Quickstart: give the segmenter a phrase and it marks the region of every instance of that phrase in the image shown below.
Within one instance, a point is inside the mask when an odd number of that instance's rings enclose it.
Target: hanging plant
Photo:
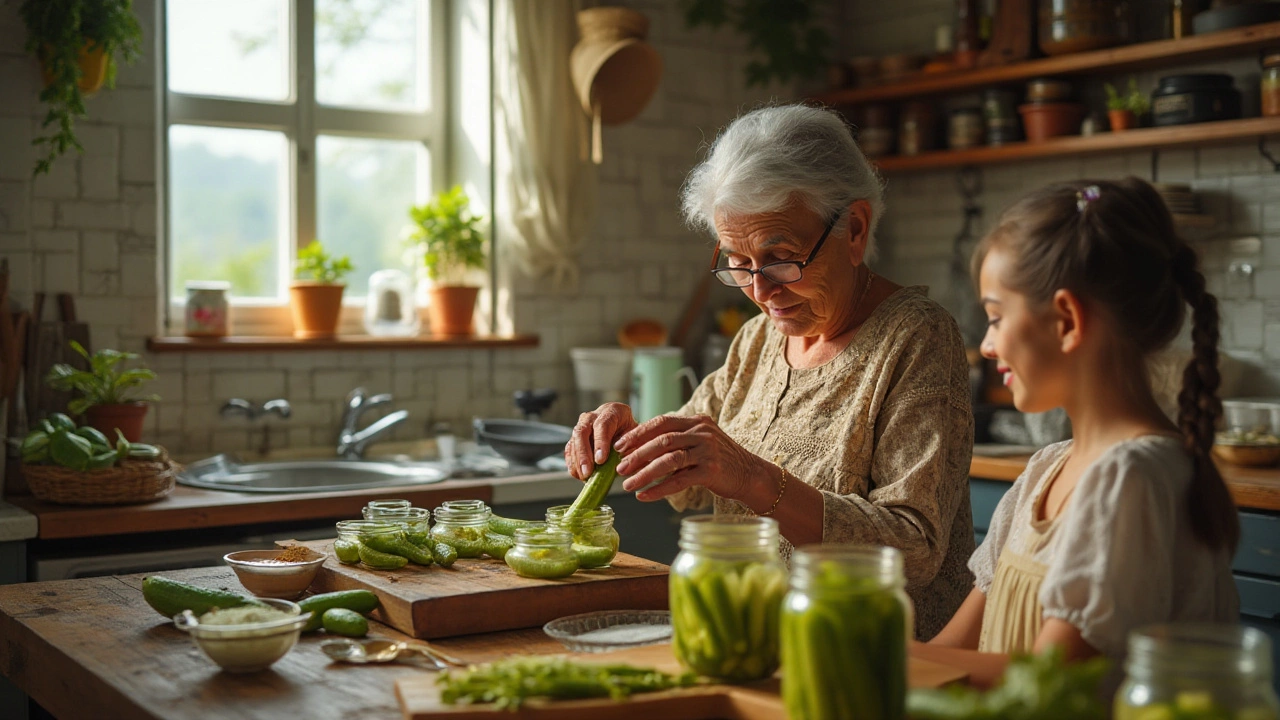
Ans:
[[[728,24],[745,37],[749,48],[763,56],[763,60],[753,59],[747,63],[745,70],[747,86],[766,85],[775,80],[781,82],[814,77],[826,67],[830,38],[826,31],[816,23],[816,10],[824,0],[684,0],[686,25],[691,29],[704,25],[717,29]]]
[[[43,146],[43,156],[37,160],[33,176],[48,172],[53,161],[71,149],[83,152],[83,148],[75,136],[74,121],[85,116],[84,94],[94,92],[101,83],[113,88],[117,69],[116,57],[130,64],[141,54],[142,30],[132,10],[132,0],[24,0],[20,10],[28,35],[26,50],[41,60],[46,84],[39,97],[49,106],[41,127],[49,134],[34,139],[34,145]]]

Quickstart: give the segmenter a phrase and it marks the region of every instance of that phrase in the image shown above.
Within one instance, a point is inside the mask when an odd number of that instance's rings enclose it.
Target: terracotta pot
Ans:
[[[472,286],[437,286],[431,288],[429,292],[430,303],[428,309],[432,335],[439,336],[468,336],[474,334],[474,311],[476,301],[480,288]]]
[[[1041,142],[1054,137],[1078,134],[1084,111],[1083,106],[1077,103],[1033,103],[1021,105],[1018,110],[1022,116],[1026,138],[1029,143]]]
[[[94,93],[102,87],[106,78],[107,62],[107,56],[102,46],[87,41],[79,53],[78,59],[81,75],[78,85],[81,92],[86,95]],[[42,78],[46,87],[52,84],[54,78],[50,72],[45,68],[42,60]]]
[[[86,412],[86,420],[88,425],[100,431],[110,440],[115,441],[117,427],[129,442],[141,442],[144,420],[148,410],[148,404],[140,402],[129,403],[91,406]]]
[[[330,338],[336,335],[341,312],[342,302],[345,285],[310,281],[294,281],[290,287],[291,309],[294,325],[294,337],[301,339],[315,339]]]
[[[1113,132],[1117,132],[1131,129],[1137,126],[1137,119],[1135,114],[1130,110],[1108,110],[1108,116],[1111,129]]]

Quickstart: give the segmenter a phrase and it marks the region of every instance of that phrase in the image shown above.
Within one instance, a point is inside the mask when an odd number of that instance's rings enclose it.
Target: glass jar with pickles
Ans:
[[[362,516],[367,520],[372,520],[384,517],[401,515],[412,506],[410,500],[400,499],[386,499],[384,500],[370,500],[362,510]]]
[[[572,547],[574,537],[568,531],[550,528],[543,524],[515,529],[513,547],[506,552],[504,560],[518,575],[529,578],[552,579],[567,577],[579,569],[579,560]]]
[[[488,521],[492,513],[490,509],[482,500],[461,500],[459,501],[447,501],[433,512],[436,523],[430,530],[431,537],[454,548],[459,558],[479,558],[484,552]]]
[[[578,556],[581,569],[600,569],[609,567],[619,548],[620,538],[614,526],[614,512],[607,504],[566,522],[565,515],[571,506],[561,505],[547,509],[545,517],[547,526],[553,529],[560,529],[570,532],[573,536],[573,549]]]
[[[376,544],[394,542],[402,537],[402,530],[394,523],[381,520],[345,520],[336,523],[337,538],[334,544],[334,554],[340,563],[353,565],[361,562],[360,549],[362,542],[371,540]]]
[[[782,694],[790,719],[813,720],[820,718],[856,717],[862,720],[900,720],[904,718],[907,683],[906,643],[913,627],[913,609],[905,590],[902,555],[893,548],[862,546],[819,545],[798,549],[793,556],[790,589],[784,600],[780,617],[783,675]]]
[[[1179,720],[1280,720],[1280,702],[1271,683],[1273,672],[1270,639],[1256,628],[1231,625],[1159,625],[1136,630],[1129,635],[1125,681],[1115,696],[1113,717],[1117,720],[1137,720],[1149,718],[1175,718]]]
[[[681,549],[670,569],[669,587],[675,655],[685,667],[703,676],[733,682],[743,682],[770,676],[778,667],[778,614],[786,588],[786,570],[779,555],[779,529],[776,521],[766,518],[722,514],[690,517],[682,521],[679,545]]]

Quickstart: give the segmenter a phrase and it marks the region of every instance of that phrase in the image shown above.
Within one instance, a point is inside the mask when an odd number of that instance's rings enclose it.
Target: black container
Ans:
[[[1170,126],[1241,118],[1241,95],[1233,86],[1233,77],[1225,74],[1185,74],[1161,78],[1158,85],[1152,93],[1152,117],[1154,126]]]

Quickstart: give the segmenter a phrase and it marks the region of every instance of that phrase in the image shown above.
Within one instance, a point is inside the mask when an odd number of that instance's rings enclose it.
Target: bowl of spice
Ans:
[[[298,605],[290,601],[268,598],[255,604],[225,609],[215,608],[198,617],[189,609],[174,618],[175,625],[190,635],[199,649],[225,671],[236,673],[254,672],[268,668],[287,653],[297,642],[301,631],[312,613],[302,613]]]
[[[224,561],[232,567],[242,585],[254,596],[290,600],[300,597],[311,584],[327,555],[296,544],[281,550],[252,550],[233,552],[224,556]]]

